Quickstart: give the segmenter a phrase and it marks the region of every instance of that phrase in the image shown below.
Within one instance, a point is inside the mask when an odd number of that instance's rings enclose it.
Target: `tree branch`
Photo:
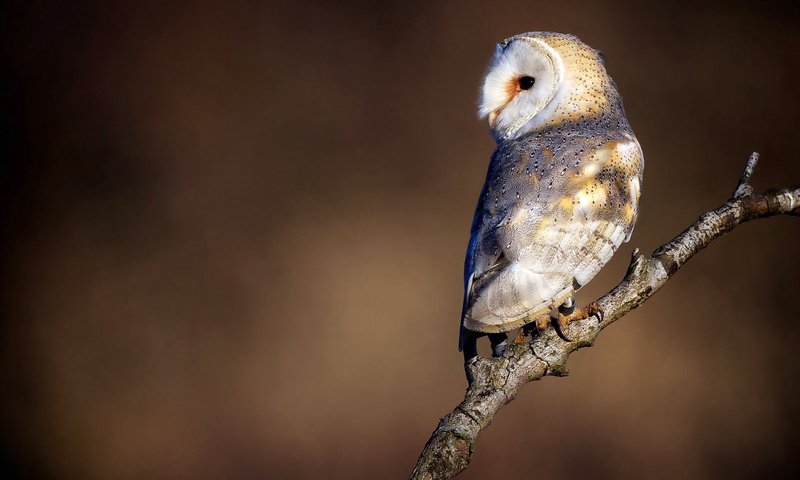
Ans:
[[[602,319],[594,317],[570,323],[565,333],[572,341],[565,341],[551,328],[542,332],[529,342],[511,345],[500,359],[478,357],[465,366],[469,385],[463,401],[450,413],[442,418],[425,446],[411,475],[412,479],[445,479],[453,477],[467,467],[472,457],[477,437],[502,407],[514,399],[520,386],[548,375],[563,376],[568,374],[566,363],[571,353],[583,347],[591,346],[600,331],[643,303],[664,285],[690,258],[717,238],[729,232],[741,223],[780,214],[800,215],[800,185],[758,194],[753,193],[750,178],[758,161],[758,155],[755,151],[750,157],[732,197],[720,207],[705,213],[694,223],[670,241],[656,249],[650,256],[643,256],[635,249],[626,275],[616,287],[596,301],[604,314]]]

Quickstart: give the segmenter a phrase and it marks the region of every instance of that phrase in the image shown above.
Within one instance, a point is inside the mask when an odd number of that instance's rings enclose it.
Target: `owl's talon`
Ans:
[[[554,322],[554,326],[559,336],[564,340],[570,342],[572,341],[563,332],[570,323],[577,320],[583,320],[593,316],[597,316],[599,322],[603,322],[604,315],[603,311],[596,302],[592,302],[592,303],[579,310],[569,314],[564,314],[560,308],[559,311],[558,318]]]
[[[563,325],[560,317],[559,319],[555,320],[553,324],[555,330],[559,337],[566,342],[572,342],[572,339],[566,336],[564,332],[564,327],[566,327],[568,322],[564,322]]]
[[[585,319],[595,315],[598,319],[598,323],[602,323],[604,319],[604,312],[599,306],[596,302],[593,302],[586,307],[587,313]]]
[[[537,331],[542,331],[546,329],[550,324],[551,323],[551,319],[549,314],[546,314],[539,317],[534,321]]]

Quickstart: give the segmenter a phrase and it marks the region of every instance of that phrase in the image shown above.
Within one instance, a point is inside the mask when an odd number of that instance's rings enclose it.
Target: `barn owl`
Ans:
[[[574,312],[574,294],[600,271],[621,244],[630,238],[637,215],[643,171],[643,152],[628,122],[615,84],[606,71],[602,55],[572,35],[542,32],[515,35],[498,44],[481,89],[479,115],[487,118],[490,130],[497,143],[474,216],[465,262],[465,293],[459,343],[467,362],[477,355],[476,338],[488,334],[495,357],[503,353],[507,332],[528,325],[548,326],[557,307],[562,328],[569,320],[599,313],[596,305]]]

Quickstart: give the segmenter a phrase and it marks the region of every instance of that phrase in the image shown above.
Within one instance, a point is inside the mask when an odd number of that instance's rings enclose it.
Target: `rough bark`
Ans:
[[[609,292],[596,301],[603,312],[602,320],[596,316],[570,323],[564,332],[571,341],[565,341],[551,328],[539,333],[531,342],[512,344],[501,358],[477,358],[465,366],[469,385],[463,401],[451,412],[442,418],[425,446],[411,475],[412,479],[446,479],[457,475],[469,465],[478,436],[502,407],[513,400],[522,385],[548,375],[567,376],[566,363],[571,353],[581,348],[591,346],[597,336],[603,329],[643,303],[657,291],[695,254],[707,246],[715,239],[729,232],[741,223],[780,214],[800,215],[800,185],[756,194],[750,185],[750,178],[758,160],[758,154],[754,152],[750,157],[732,197],[720,207],[705,213],[694,223],[674,238],[658,248],[649,256],[640,255],[638,249],[633,252],[631,263],[623,280]]]

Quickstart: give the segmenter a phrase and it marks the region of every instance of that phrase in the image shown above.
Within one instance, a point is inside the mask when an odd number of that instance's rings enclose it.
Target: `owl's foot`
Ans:
[[[541,331],[547,328],[551,324],[551,319],[549,314],[544,314],[536,319],[533,323],[538,331]]]
[[[535,332],[537,333],[547,328],[551,323],[551,319],[549,314],[545,314],[538,317],[531,322],[523,326],[519,331],[513,340],[514,344],[524,343],[527,336],[531,335]]]
[[[575,311],[574,307],[559,307],[559,313],[555,323],[556,331],[563,340],[568,341],[573,341],[564,334],[564,331],[568,324],[573,321],[586,319],[592,316],[597,316],[599,321],[603,321],[604,313],[596,302],[593,302],[583,308]]]

